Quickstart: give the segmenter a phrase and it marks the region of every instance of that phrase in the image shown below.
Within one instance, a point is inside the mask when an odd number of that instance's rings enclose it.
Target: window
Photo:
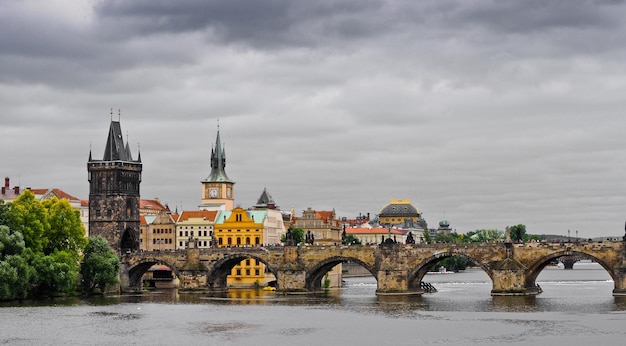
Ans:
[[[246,275],[249,276],[250,276],[250,269],[246,269]]]
[[[259,269],[256,269],[255,271],[255,275],[258,275],[256,276],[260,275],[260,273]]]
[[[236,275],[239,275],[240,277],[241,273],[241,269],[237,269],[236,271]]]
[[[247,265],[245,266],[250,266],[250,259],[246,259],[245,264]]]

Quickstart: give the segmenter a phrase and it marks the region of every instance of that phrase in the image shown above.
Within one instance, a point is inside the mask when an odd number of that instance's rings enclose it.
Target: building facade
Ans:
[[[183,249],[187,248],[191,240],[195,240],[195,245],[199,248],[208,248],[214,246],[214,225],[218,212],[214,210],[199,210],[195,211],[184,211],[179,214],[176,223],[176,249]]]
[[[218,247],[242,247],[261,246],[263,238],[263,228],[264,220],[267,215],[266,211],[247,211],[242,208],[238,207],[230,211],[220,211],[214,226],[214,234],[216,241]],[[265,266],[260,261],[249,258],[240,262],[238,265],[234,266],[227,280],[228,285],[232,287],[256,287],[265,286],[276,278],[270,273],[265,274]]]
[[[175,249],[176,241],[176,224],[175,224],[171,214],[167,212],[160,212],[156,214],[142,214],[140,217],[140,249],[146,251],[166,251]]]

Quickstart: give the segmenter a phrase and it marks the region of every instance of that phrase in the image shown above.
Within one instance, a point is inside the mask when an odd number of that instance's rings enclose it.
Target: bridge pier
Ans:
[[[614,269],[614,285],[613,296],[626,296],[626,263],[622,263],[619,267]]]
[[[400,295],[421,294],[425,293],[421,289],[413,290],[409,289],[408,270],[380,270],[377,274],[377,286],[376,295]]]
[[[277,287],[277,291],[284,293],[292,293],[307,292],[306,286],[306,271],[302,270],[276,270]]]
[[[529,286],[527,282],[527,269],[519,262],[514,259],[508,258],[497,263],[491,271],[491,277],[493,281],[493,285],[491,293],[492,296],[522,296],[535,295],[541,292],[539,287],[534,285]]]

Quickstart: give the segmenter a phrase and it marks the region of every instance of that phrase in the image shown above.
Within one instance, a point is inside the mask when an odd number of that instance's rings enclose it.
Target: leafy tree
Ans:
[[[58,261],[54,256],[49,255],[35,254],[33,265],[37,274],[36,287],[35,295],[40,296],[52,296],[58,293],[68,293],[73,289],[75,280],[75,272],[72,267],[72,266],[62,261]]]
[[[528,237],[526,233],[526,226],[522,224],[517,224],[519,225],[510,226],[509,228],[511,239],[514,241],[527,241]]]
[[[106,287],[118,283],[120,263],[118,258],[114,251],[110,248],[107,241],[102,237],[90,237],[84,251],[84,257],[81,266],[82,285],[85,292],[91,294],[98,288],[102,294],[106,291]]]
[[[10,204],[5,203],[4,200],[0,200],[0,225],[2,225],[9,226],[10,218],[9,212],[10,206]]]
[[[290,236],[293,241],[293,245],[296,245],[300,243],[303,243],[305,239],[305,231],[301,228],[290,226],[287,232],[287,234],[282,235],[281,238],[281,242],[286,243]]]
[[[360,245],[361,243],[361,242],[358,238],[351,234],[347,235],[346,235],[342,241],[342,244],[347,245]]]
[[[53,198],[43,202],[43,206],[47,210],[49,229],[45,231],[45,235],[48,240],[44,249],[44,253],[51,254],[57,251],[63,251],[72,256],[77,263],[80,255],[87,242],[85,235],[85,230],[80,219],[80,212],[72,207],[68,201],[64,199]]]
[[[451,233],[438,233],[435,238],[435,241],[443,243],[458,243],[459,241],[459,237],[457,233],[453,232]]]
[[[438,270],[441,266],[445,267],[447,271],[453,271],[458,272],[456,271],[465,270],[469,266],[474,266],[473,262],[464,258],[454,256],[448,257],[442,260],[437,262],[433,267],[433,269]]]
[[[484,242],[499,241],[504,239],[504,232],[494,229],[483,229],[481,230],[471,231],[467,233],[465,238],[470,242]]]
[[[21,255],[25,247],[25,243],[22,234],[18,232],[13,232],[6,226],[0,224],[0,260],[3,260],[6,256],[13,255]]]
[[[31,249],[23,249],[23,239],[21,250],[17,251],[5,252],[0,260],[0,299],[4,300],[9,299],[22,299],[31,296],[37,280],[37,274],[34,268],[30,265],[29,260],[32,254]],[[21,239],[21,233],[15,233],[16,238]],[[5,226],[0,226],[0,232]]]
[[[47,238],[44,237],[44,233],[49,227],[47,214],[47,210],[43,206],[35,197],[31,191],[26,190],[10,204],[9,216],[9,228],[22,234],[25,242],[25,246],[31,249],[35,252],[41,252],[47,244]]]
[[[432,239],[430,235],[430,231],[426,229],[425,229],[423,233],[423,242],[427,244],[431,243],[432,241]]]

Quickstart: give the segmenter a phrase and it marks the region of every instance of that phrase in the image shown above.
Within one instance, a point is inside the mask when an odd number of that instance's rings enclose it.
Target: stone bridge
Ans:
[[[168,266],[180,281],[180,288],[192,290],[224,291],[228,289],[226,279],[235,265],[247,258],[258,259],[277,277],[277,291],[285,293],[321,291],[324,274],[337,264],[348,261],[360,264],[377,279],[377,294],[422,294],[420,283],[425,275],[438,260],[454,256],[471,260],[486,272],[493,282],[491,295],[532,295],[540,293],[535,281],[540,272],[553,260],[566,256],[583,256],[597,262],[607,271],[614,281],[613,295],[626,295],[626,273],[625,248],[623,240],[598,242],[554,243],[541,242],[521,243],[487,243],[391,245],[366,246],[362,245],[338,246],[241,247],[201,249],[195,248],[173,251],[127,253],[121,257],[121,287],[123,291],[134,291],[142,289],[142,276],[152,265],[159,264]]]

